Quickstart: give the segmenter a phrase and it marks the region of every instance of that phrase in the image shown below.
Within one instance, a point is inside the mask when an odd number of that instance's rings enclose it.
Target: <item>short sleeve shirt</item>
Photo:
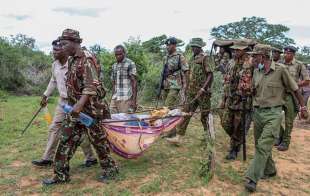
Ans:
[[[290,64],[284,63],[287,67],[289,72],[295,81],[298,83],[298,82],[300,79],[305,80],[310,80],[308,71],[307,70],[305,66],[302,62],[300,62],[295,59],[293,59],[293,60]]]
[[[111,80],[114,81],[115,85],[115,93],[112,97],[112,99],[117,100],[124,100],[122,101],[129,100],[132,96],[133,92],[132,91],[131,77],[132,75],[136,76],[137,75],[136,66],[134,62],[128,58],[124,58],[122,62],[113,64],[112,69]]]
[[[298,86],[297,84],[287,70],[284,65],[278,63],[272,62],[271,69],[268,73],[264,73],[264,70],[256,68],[254,71],[253,82],[253,86],[255,94],[253,99],[253,103],[254,107],[256,106],[264,108],[265,107],[271,107],[284,105],[285,101],[285,92],[290,91],[292,92],[298,90]]]
[[[181,53],[176,52],[172,53],[174,54],[168,55],[164,58],[164,65],[167,64],[168,74],[169,72],[169,74],[164,82],[164,88],[167,89],[181,89],[182,87],[182,72],[188,71],[189,70],[189,66],[185,58]]]

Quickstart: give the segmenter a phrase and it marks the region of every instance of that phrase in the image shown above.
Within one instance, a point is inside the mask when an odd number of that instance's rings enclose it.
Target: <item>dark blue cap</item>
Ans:
[[[175,37],[172,37],[168,38],[165,42],[166,45],[176,45],[177,43],[177,39]]]

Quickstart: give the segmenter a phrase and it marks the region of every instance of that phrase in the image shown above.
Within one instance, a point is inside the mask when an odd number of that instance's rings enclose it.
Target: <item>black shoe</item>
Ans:
[[[289,149],[288,145],[287,145],[283,143],[282,143],[277,147],[278,151],[287,151]]]
[[[277,172],[275,172],[271,174],[263,174],[265,175],[260,178],[263,179],[263,180],[271,178],[277,175]]]
[[[81,165],[81,167],[90,167],[95,165],[99,163],[98,162],[97,159],[93,159],[95,160],[86,160],[84,164]]]
[[[53,163],[54,162],[50,160],[46,160],[40,159],[42,160],[33,160],[32,163],[33,165],[43,167],[51,166]]]
[[[246,185],[244,185],[246,189],[250,192],[255,192],[256,190],[256,183],[254,181],[250,180],[249,180],[244,184]]]
[[[238,152],[239,151],[235,151],[237,150],[233,148],[226,157],[227,160],[236,160]]]
[[[64,181],[57,179],[53,178],[51,179],[43,179],[42,184],[46,186],[54,185],[59,184],[65,183],[71,181],[69,180]]]

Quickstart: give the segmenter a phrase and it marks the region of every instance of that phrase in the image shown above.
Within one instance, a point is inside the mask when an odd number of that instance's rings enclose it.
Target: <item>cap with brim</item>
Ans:
[[[287,52],[289,52],[296,53],[297,49],[296,47],[292,46],[286,46],[285,48],[284,46],[284,51]]]
[[[81,39],[78,31],[71,29],[65,29],[62,34],[58,39],[61,40],[67,40],[75,42],[82,43],[82,39]]]
[[[166,45],[176,45],[177,43],[177,39],[175,37],[172,37],[168,38],[165,42]]]
[[[284,52],[280,49],[275,47],[272,47],[272,51],[275,52],[282,53]]]
[[[272,49],[270,45],[260,44],[256,44],[254,47],[253,51],[249,52],[247,52],[248,54],[253,55],[257,54],[266,55],[270,55]]]
[[[202,38],[192,38],[190,41],[189,46],[192,47],[197,47],[201,48],[205,46],[206,46],[206,44],[203,40]]]
[[[249,45],[244,45],[237,44],[230,46],[231,49],[238,50],[244,50],[249,47],[247,46]]]

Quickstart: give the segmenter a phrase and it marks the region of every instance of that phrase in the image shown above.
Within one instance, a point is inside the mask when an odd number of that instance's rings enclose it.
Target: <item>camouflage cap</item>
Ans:
[[[286,46],[285,48],[284,46],[284,51],[287,52],[289,52],[296,53],[296,52],[298,49],[296,47],[292,46]]]
[[[284,52],[280,49],[275,47],[272,47],[272,52],[275,52],[282,53]]]
[[[192,38],[190,41],[189,46],[192,47],[197,47],[201,48],[205,46],[206,46],[206,44],[203,40],[202,38]]]
[[[78,31],[77,30],[69,29],[65,29],[62,33],[62,34],[59,38],[59,40],[68,40],[80,43],[82,43],[82,39],[81,39]]]
[[[176,45],[177,43],[177,39],[175,37],[172,37],[168,38],[165,42],[166,45]]]
[[[237,41],[231,46],[230,47],[231,49],[238,50],[244,50],[248,48],[249,47],[248,43],[247,43],[244,41]]]
[[[270,56],[272,49],[273,48],[269,45],[261,44],[256,44],[254,47],[253,51],[251,52],[246,52],[249,54],[257,54],[266,55]]]

